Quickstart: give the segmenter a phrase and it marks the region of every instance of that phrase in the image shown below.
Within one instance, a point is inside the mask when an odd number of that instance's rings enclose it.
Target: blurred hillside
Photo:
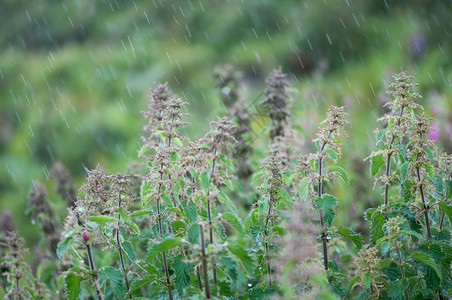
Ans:
[[[84,167],[93,168],[99,162],[109,171],[124,171],[129,163],[136,159],[143,122],[139,111],[145,108],[149,89],[155,81],[169,81],[171,89],[189,102],[192,125],[187,128],[188,135],[202,136],[216,115],[224,113],[219,90],[215,87],[214,70],[224,64],[230,64],[242,72],[240,92],[245,101],[259,103],[267,74],[279,65],[289,75],[294,88],[293,110],[295,123],[303,126],[308,143],[330,103],[347,105],[351,123],[350,138],[345,144],[343,165],[352,171],[352,182],[361,182],[362,191],[342,188],[341,206],[351,208],[338,214],[343,218],[348,214],[358,223],[365,207],[378,200],[378,191],[368,193],[371,183],[364,159],[374,146],[373,130],[379,126],[376,121],[387,98],[385,91],[393,73],[406,70],[416,77],[427,115],[437,117],[441,140],[439,144],[451,152],[452,122],[452,48],[452,1],[353,1],[349,0],[275,1],[258,0],[242,1],[119,1],[87,1],[2,0],[0,4],[0,140],[0,208],[13,211],[15,225],[30,242],[37,230],[24,214],[27,192],[34,178],[44,183],[58,206],[50,171],[54,161],[61,161],[75,178],[77,188],[85,176]],[[60,206],[61,218],[65,212]]]

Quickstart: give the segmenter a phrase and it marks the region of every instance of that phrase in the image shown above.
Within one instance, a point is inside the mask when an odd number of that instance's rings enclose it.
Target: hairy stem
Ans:
[[[213,158],[210,177],[209,178],[209,182],[207,194],[207,210],[208,214],[209,230],[209,239],[211,244],[213,244],[213,226],[212,222],[211,205],[210,193],[212,180],[215,169],[216,161],[216,156],[217,150],[218,149],[214,148],[213,153]],[[215,264],[213,264],[213,274],[214,284],[217,285],[217,273]]]
[[[405,279],[405,273],[401,256],[400,251],[399,245],[398,244],[396,240],[395,239],[394,243],[396,251],[398,256],[398,260],[401,272],[402,278],[403,279]],[[405,289],[405,296],[407,300],[409,300],[409,297],[407,289]]]
[[[20,277],[16,276],[16,290],[18,294],[19,300],[22,300],[22,296],[20,290],[20,284],[19,286]]]
[[[270,201],[266,218],[265,225],[265,235],[266,239],[265,244],[265,250],[267,266],[268,278],[268,285],[271,286],[272,284],[271,265],[271,260],[269,252],[268,233],[268,224],[271,217],[272,212],[272,208],[271,204],[272,202],[270,199]]]
[[[419,188],[423,205],[423,209],[425,218],[426,226],[429,239],[432,239],[432,235],[431,230],[429,217],[428,213],[429,209],[427,206],[425,198],[424,187],[424,186],[421,182],[420,167],[418,166],[416,166],[416,171],[417,177],[419,184]],[[419,154],[417,154],[416,162],[417,162],[419,158]]]
[[[165,251],[162,251],[162,256],[165,273],[166,279],[166,287],[167,285],[169,299],[172,300],[173,298],[172,294],[170,278],[169,274],[169,270]],[[159,233],[162,238],[163,235],[162,214],[161,212],[160,203],[160,196],[158,196],[157,199],[157,214],[159,229]],[[160,195],[161,191],[162,184],[160,183],[159,185],[158,190],[158,195]],[[161,181],[163,177],[163,166],[162,164],[162,169],[160,175],[160,182],[162,182]]]
[[[444,220],[445,214],[444,212],[441,212],[439,224],[439,230],[441,231],[443,227]],[[445,196],[445,200],[447,200],[449,196],[449,185],[447,185],[446,193]],[[449,181],[451,180],[451,176],[449,173]]]
[[[96,271],[95,268],[92,256],[91,249],[89,244],[86,244],[87,251],[88,255],[88,259],[90,268],[91,269],[95,287],[96,292],[98,299],[98,300],[102,300],[102,296],[98,282],[98,276]]]
[[[196,273],[198,284],[198,286],[201,291],[203,291],[203,287],[200,274],[199,266],[197,266],[196,269]]]
[[[388,182],[387,184],[385,184],[384,200],[384,204],[386,207],[389,203],[388,197],[389,193],[390,184]],[[390,169],[392,153],[391,151],[388,154],[387,158],[386,171],[386,177],[388,178],[390,173]],[[389,145],[388,150],[391,150],[392,150],[394,141],[395,141],[395,135],[393,135]],[[399,118],[403,115],[404,107],[405,106],[402,106],[399,114]],[[398,126],[399,126],[400,123],[397,119],[395,125]]]
[[[131,289],[130,288],[129,282],[127,276],[127,272],[125,266],[122,250],[120,242],[120,237],[119,233],[120,229],[121,216],[118,211],[118,222],[118,224],[117,222],[118,228],[116,232],[116,244],[118,249],[120,260],[121,266],[124,276],[127,292]],[[121,208],[121,195],[119,195],[118,208],[118,210]],[[129,295],[129,298],[132,299],[132,295]]]
[[[200,223],[200,237],[201,241],[202,257],[203,274],[205,289],[205,295],[207,299],[211,299],[210,289],[209,284],[208,276],[207,259],[205,248],[204,235],[203,227]]]
[[[320,217],[320,221],[322,229],[322,235],[321,237],[323,246],[323,250],[324,266],[325,270],[328,270],[328,262],[327,241],[326,229],[325,227],[323,215],[323,211],[321,210],[319,211]],[[323,159],[321,156],[327,144],[327,141],[324,141],[320,151],[320,155],[318,163],[319,169],[318,190],[318,197],[321,198],[322,196],[323,173]],[[332,133],[332,131],[331,130],[328,134],[327,140],[329,139]]]

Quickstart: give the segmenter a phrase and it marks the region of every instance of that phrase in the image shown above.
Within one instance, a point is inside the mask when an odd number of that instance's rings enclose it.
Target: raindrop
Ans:
[[[248,283],[248,287],[252,287],[252,284],[250,283]]]
[[[259,63],[262,63],[261,59],[257,51],[254,52],[256,58]]]
[[[330,45],[332,45],[332,42],[328,33],[326,33],[326,36]]]
[[[35,136],[30,124],[28,125],[32,136],[34,139]]]
[[[150,18],[149,20],[147,13],[146,15],[146,11],[144,11],[144,14],[146,19],[149,24],[151,24]]]
[[[360,27],[360,25],[354,13],[352,13],[352,15],[358,27]]]
[[[171,58],[170,57],[169,53],[167,51],[166,53],[168,58],[171,64],[173,63]]]
[[[33,218],[31,221],[32,226],[33,225],[37,224],[36,223],[36,222]]]
[[[252,30],[256,38],[256,39],[260,39],[259,38],[254,28],[252,28]]]
[[[369,84],[371,88],[373,94],[375,97],[375,92],[373,88],[372,84],[369,80]]]

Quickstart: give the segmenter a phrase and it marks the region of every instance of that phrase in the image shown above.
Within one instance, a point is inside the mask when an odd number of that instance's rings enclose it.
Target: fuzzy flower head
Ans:
[[[358,267],[357,273],[360,277],[359,281],[355,285],[357,284],[365,288],[366,284],[364,282],[364,277],[370,277],[370,299],[379,299],[379,296],[384,288],[381,278],[383,275],[380,269],[380,263],[381,261],[378,254],[378,248],[374,247],[363,246],[359,252],[357,261]]]
[[[268,117],[273,121],[273,127],[270,134],[271,140],[272,140],[277,136],[283,135],[283,129],[290,113],[288,108],[289,98],[288,89],[290,85],[286,79],[287,75],[283,73],[280,66],[280,68],[274,70],[266,79],[267,87],[264,92],[264,100],[260,103],[269,108],[268,109]]]
[[[407,72],[402,72],[393,76],[394,82],[389,85],[389,90],[387,93],[391,95],[394,100],[386,104],[388,106],[393,109],[402,108],[402,107],[411,109],[420,108],[421,106],[413,101],[413,99],[420,98],[422,97],[417,93],[413,91],[419,84],[413,82],[414,77],[405,73]]]
[[[282,175],[283,165],[281,161],[277,157],[273,156],[270,156],[263,160],[261,164],[261,168],[267,172],[264,176],[267,180],[265,181],[263,185],[260,189],[263,193],[268,195],[270,202],[276,203],[280,197],[279,193],[283,187],[284,182]]]
[[[317,138],[312,141],[319,145],[320,149],[319,148],[320,155],[325,155],[322,151],[328,147],[336,152],[339,157],[341,156],[341,147],[338,139],[347,138],[348,136],[345,130],[346,125],[351,127],[350,123],[344,119],[346,115],[345,111],[345,107],[337,107],[332,105],[327,112],[327,116],[325,120],[321,122],[318,133],[317,134]]]

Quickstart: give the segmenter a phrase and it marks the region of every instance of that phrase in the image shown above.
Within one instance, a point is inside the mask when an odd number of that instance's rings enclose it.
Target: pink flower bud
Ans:
[[[87,230],[83,230],[81,234],[85,242],[88,242],[89,240],[89,232]]]

